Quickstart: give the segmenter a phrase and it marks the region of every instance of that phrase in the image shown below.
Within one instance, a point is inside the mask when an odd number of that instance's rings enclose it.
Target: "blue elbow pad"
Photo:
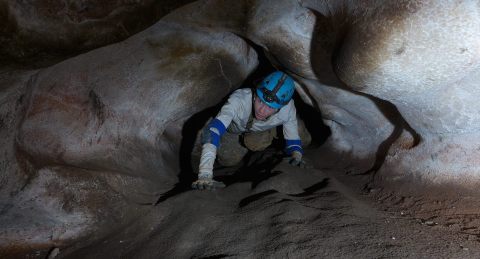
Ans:
[[[300,139],[296,140],[290,140],[286,139],[285,151],[287,155],[291,155],[293,151],[297,151],[303,154],[303,150],[302,148],[301,141]]]
[[[210,143],[214,145],[218,148],[220,143],[221,136],[225,133],[226,129],[226,128],[221,121],[215,118],[207,125],[202,133],[202,144]]]

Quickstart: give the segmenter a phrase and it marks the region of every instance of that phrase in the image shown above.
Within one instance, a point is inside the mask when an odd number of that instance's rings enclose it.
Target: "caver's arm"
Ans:
[[[214,163],[216,158],[217,148],[219,148],[220,142],[222,136],[233,119],[240,105],[239,104],[238,96],[234,93],[233,93],[216,117],[206,126],[202,133],[202,150],[199,167],[198,180],[192,184],[192,187],[196,189],[212,189],[224,187],[224,183],[213,181],[213,171]]]
[[[283,132],[285,140],[285,151],[287,155],[291,157],[290,162],[291,164],[300,166],[304,163],[302,159],[303,154],[303,150],[301,140],[299,136],[298,129],[298,123],[296,115],[296,111],[295,107],[292,102],[291,110],[290,108],[288,119],[283,125]]]

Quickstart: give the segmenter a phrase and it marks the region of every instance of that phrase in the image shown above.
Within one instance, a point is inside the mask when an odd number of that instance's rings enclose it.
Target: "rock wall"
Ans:
[[[480,123],[478,113],[480,107],[475,99],[479,91],[478,86],[480,51],[479,34],[480,30],[479,7],[477,2],[471,1],[446,2],[442,1],[400,1],[381,5],[372,12],[364,16],[352,25],[334,61],[338,76],[350,88],[388,101],[395,105],[402,116],[421,137],[419,145],[409,150],[392,150],[383,167],[385,173],[395,171],[395,179],[414,176],[419,181],[441,183],[456,181],[470,188],[474,188],[479,175],[477,158],[476,140]]]
[[[162,16],[183,5],[193,0],[180,0],[173,1],[169,0],[157,1],[152,0],[130,1],[113,0],[105,1],[92,0],[72,1],[15,1],[1,0],[0,5],[0,21],[2,25],[0,29],[0,64],[15,61],[31,67],[45,66],[61,60],[66,56],[70,56],[122,40],[142,30],[156,22]]]
[[[2,211],[0,221],[11,226],[0,233],[6,238],[0,246],[12,247],[25,236],[36,237],[26,243],[48,249],[94,232],[94,241],[132,220],[144,210],[139,204],[151,204],[178,182],[180,147],[185,136],[181,134],[185,121],[195,114],[217,103],[243,82],[259,63],[252,44],[262,47],[273,64],[294,76],[299,83],[298,90],[304,101],[322,112],[321,120],[331,127],[332,136],[320,150],[334,158],[329,165],[361,173],[377,171],[383,182],[428,184],[453,183],[473,190],[479,178],[478,145],[479,106],[477,101],[479,70],[479,7],[477,1],[324,1],[248,0],[232,2],[212,0],[195,2],[171,13],[148,29],[122,42],[94,50],[38,71],[28,71],[4,77],[2,84],[11,85],[2,90],[2,133],[7,136],[3,143],[5,176],[1,176]],[[80,49],[98,46],[111,41],[97,41],[88,36],[80,39],[74,36],[58,39],[53,35],[47,45],[73,47],[68,42],[80,43]],[[24,7],[10,8],[20,3],[0,2],[0,17],[14,25]],[[86,11],[85,15],[68,17],[83,27],[91,17],[106,15]],[[5,26],[9,32],[28,27],[28,23],[16,22],[17,27]],[[107,227],[101,224],[111,217],[119,224]],[[115,10],[121,5],[107,2],[112,8],[99,8],[104,12]],[[53,218],[44,230],[34,226]],[[32,214],[38,215],[38,221],[25,220]],[[115,35],[108,25],[105,34]],[[25,230],[20,234],[14,231],[21,227]]]
[[[180,171],[179,150],[182,143],[182,129],[184,122],[194,114],[215,104],[241,84],[258,63],[256,53],[244,40],[229,32],[203,31],[176,23],[160,22],[149,29],[121,43],[98,49],[35,73],[25,84],[24,113],[20,118],[16,139],[17,160],[26,163],[30,169],[28,183],[13,197],[3,198],[1,222],[10,226],[1,230],[2,240],[0,248],[19,246],[18,250],[34,248],[47,251],[66,242],[90,235],[92,242],[101,238],[107,233],[122,227],[149,208],[141,204],[153,205],[160,196],[173,188],[178,181],[177,177]],[[36,238],[23,244],[20,240],[32,237]],[[36,220],[29,220],[33,213]],[[118,224],[104,224],[112,221]]]

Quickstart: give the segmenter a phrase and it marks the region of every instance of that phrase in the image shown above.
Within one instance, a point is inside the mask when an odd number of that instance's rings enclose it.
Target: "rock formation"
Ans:
[[[479,177],[478,143],[480,107],[476,99],[480,74],[480,9],[477,1],[441,1],[419,0],[389,1],[240,0],[236,1],[206,0],[192,3],[170,13],[150,27],[120,42],[102,47],[38,70],[5,70],[0,76],[1,93],[0,126],[3,159],[0,165],[0,221],[2,225],[0,246],[7,255],[38,249],[45,256],[54,247],[69,246],[70,251],[98,242],[108,234],[123,228],[147,211],[163,195],[178,186],[181,169],[180,155],[186,123],[191,117],[217,104],[247,78],[258,66],[256,49],[263,49],[271,63],[292,75],[299,84],[297,90],[303,101],[322,113],[318,118],[331,128],[331,136],[324,145],[310,154],[318,160],[317,167],[328,167],[361,174],[376,174],[376,185],[402,188],[448,185],[475,191]],[[118,41],[145,27],[162,5],[174,5],[169,1],[144,1],[132,7],[128,3],[83,1],[78,5],[67,1],[63,7],[29,5],[2,1],[0,5],[0,21],[5,24],[0,41],[9,42],[14,38],[23,44],[6,44],[1,51],[21,60],[29,46],[35,46],[31,53],[53,50],[76,53]],[[149,10],[145,16],[119,15],[135,10]],[[91,236],[89,241],[80,245],[73,241]]]

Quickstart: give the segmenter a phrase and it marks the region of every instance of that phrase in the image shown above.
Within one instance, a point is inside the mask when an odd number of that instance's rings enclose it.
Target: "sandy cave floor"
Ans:
[[[336,179],[337,171],[310,169],[299,169],[282,162],[271,168],[272,160],[261,156],[256,164],[233,176],[227,174],[220,178],[228,184],[227,188],[213,192],[190,190],[180,193],[162,201],[143,217],[139,218],[127,228],[95,245],[81,249],[66,257],[114,258],[320,258],[480,258],[480,244],[473,228],[466,225],[474,223],[473,214],[466,215],[459,213],[449,217],[446,207],[442,210],[439,202],[422,202],[421,198],[413,202],[385,192],[381,194],[373,192],[367,193],[354,190],[365,177],[342,177],[342,182]]]

